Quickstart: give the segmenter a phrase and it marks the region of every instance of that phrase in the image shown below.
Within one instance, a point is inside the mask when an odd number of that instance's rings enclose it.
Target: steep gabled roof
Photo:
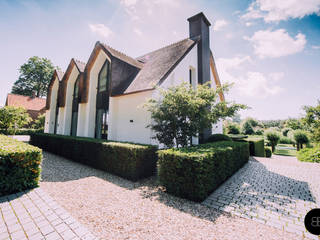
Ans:
[[[176,66],[193,47],[197,42],[196,40],[192,40],[188,38],[180,41],[146,54],[142,56],[137,58],[138,61],[144,63],[143,67],[126,90],[122,94],[127,94],[140,91],[152,89],[157,85],[161,84],[164,79],[169,75]]]
[[[40,111],[44,108],[46,104],[46,100],[45,98],[33,97],[26,96],[14,94],[12,94],[11,93],[7,95],[6,104],[6,106],[11,106],[22,107],[26,109],[27,110]]]
[[[71,73],[75,66],[81,75],[82,71],[83,73],[85,68],[85,63],[82,62],[73,58],[72,58],[65,73],[64,74],[62,80],[61,78],[61,83],[59,89],[59,107],[64,107],[66,102],[66,98],[67,84],[69,80]]]
[[[46,108],[47,110],[50,109],[50,105],[51,95],[53,85],[56,78],[58,78],[59,84],[63,77],[64,74],[65,73],[56,69],[55,71],[54,69],[54,72],[48,87],[48,90],[46,102]]]

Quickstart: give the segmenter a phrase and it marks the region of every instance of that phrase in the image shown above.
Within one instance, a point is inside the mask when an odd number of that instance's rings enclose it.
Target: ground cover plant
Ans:
[[[307,148],[303,149],[298,152],[297,157],[300,161],[311,162],[315,162],[320,163],[320,145],[318,145],[313,148]]]

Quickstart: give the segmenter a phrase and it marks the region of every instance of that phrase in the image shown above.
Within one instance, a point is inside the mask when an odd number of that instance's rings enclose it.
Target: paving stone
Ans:
[[[42,239],[51,240],[64,239],[62,240],[73,239],[96,239],[94,236],[73,218],[51,198],[43,191],[38,188],[27,192],[25,190],[24,192],[0,198],[0,240],[6,240],[10,239],[15,240],[21,240],[25,239],[30,240],[38,240]]]
[[[268,160],[263,158],[252,159],[241,169],[224,183],[201,204],[230,213],[233,215],[253,220],[261,223],[265,221],[268,225],[293,232],[299,232],[301,236],[304,229],[304,217],[309,210],[320,206],[320,176],[319,172],[320,168],[319,164],[308,165],[305,163],[299,162],[294,158],[290,158],[295,161],[294,165],[281,163],[281,160]],[[288,161],[283,156],[284,161]]]

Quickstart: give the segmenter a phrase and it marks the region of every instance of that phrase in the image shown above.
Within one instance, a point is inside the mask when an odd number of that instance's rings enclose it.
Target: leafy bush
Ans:
[[[242,133],[247,135],[251,135],[255,133],[254,130],[254,129],[250,123],[249,121],[245,121],[242,125],[241,127],[241,131]]]
[[[281,136],[279,142],[281,144],[292,144],[295,142],[291,141],[293,140],[288,137]]]
[[[222,134],[212,134],[211,137],[210,135],[206,141],[206,143],[221,141],[232,141],[232,140],[229,136]]]
[[[248,161],[249,157],[249,152],[248,143],[242,142],[221,141],[219,142],[203,144],[187,148],[171,149],[158,151],[159,160],[158,163],[158,174],[160,183],[165,186],[168,193],[195,201],[202,201],[223,182],[232,175]]]
[[[0,129],[4,129],[8,135],[9,134],[14,135],[17,128],[21,128],[27,124],[31,121],[31,119],[25,108],[13,106],[6,106],[1,108],[0,109]]]
[[[275,131],[269,131],[271,130],[267,131],[265,135],[267,139],[271,145],[272,149],[272,153],[273,152],[275,151],[275,147],[278,143],[280,139],[280,137],[279,133]]]
[[[90,138],[85,138],[59,135],[47,134],[32,134],[30,140],[31,144],[35,145],[45,150],[72,160],[78,162],[103,170],[134,181],[154,174],[156,169],[157,154],[156,153],[157,149],[155,146],[129,143],[115,142],[110,142],[102,140]]]
[[[320,163],[320,146],[313,148],[306,148],[301,150],[297,153],[297,157],[300,161],[311,162],[315,162]]]
[[[288,137],[288,132],[292,129],[288,128],[284,128],[282,131],[282,135],[286,137]]]
[[[259,128],[260,129],[255,130],[255,134],[258,135],[263,135],[264,134],[264,130]]]
[[[40,166],[42,158],[42,153],[41,149],[13,139],[3,135],[0,135],[0,196],[1,196],[17,192],[36,187],[38,186],[40,175]]]
[[[23,128],[19,129],[16,129],[15,132],[9,130],[9,131],[4,130],[6,129],[0,129],[0,134],[9,135],[29,135],[33,133],[43,133],[44,128],[38,129],[34,129]]]
[[[265,147],[265,155],[267,158],[271,158],[272,156],[272,151],[269,147]]]
[[[238,124],[234,123],[230,122],[232,123],[228,123],[226,127],[226,133],[229,134],[240,134],[240,126]]]
[[[307,133],[301,130],[296,130],[295,132],[294,130],[293,136],[295,140],[297,147],[297,151],[298,151],[303,148],[303,144],[307,144],[309,141],[309,137],[308,139]]]

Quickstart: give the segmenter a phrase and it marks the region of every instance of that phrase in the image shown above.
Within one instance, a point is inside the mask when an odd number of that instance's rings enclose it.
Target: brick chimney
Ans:
[[[201,12],[187,19],[189,22],[189,38],[199,41],[197,45],[197,55],[198,83],[203,84],[210,81],[210,47],[209,28],[211,24],[202,12]],[[199,143],[203,143],[212,133],[212,128],[207,128],[209,129],[204,129],[202,133],[199,133]]]

